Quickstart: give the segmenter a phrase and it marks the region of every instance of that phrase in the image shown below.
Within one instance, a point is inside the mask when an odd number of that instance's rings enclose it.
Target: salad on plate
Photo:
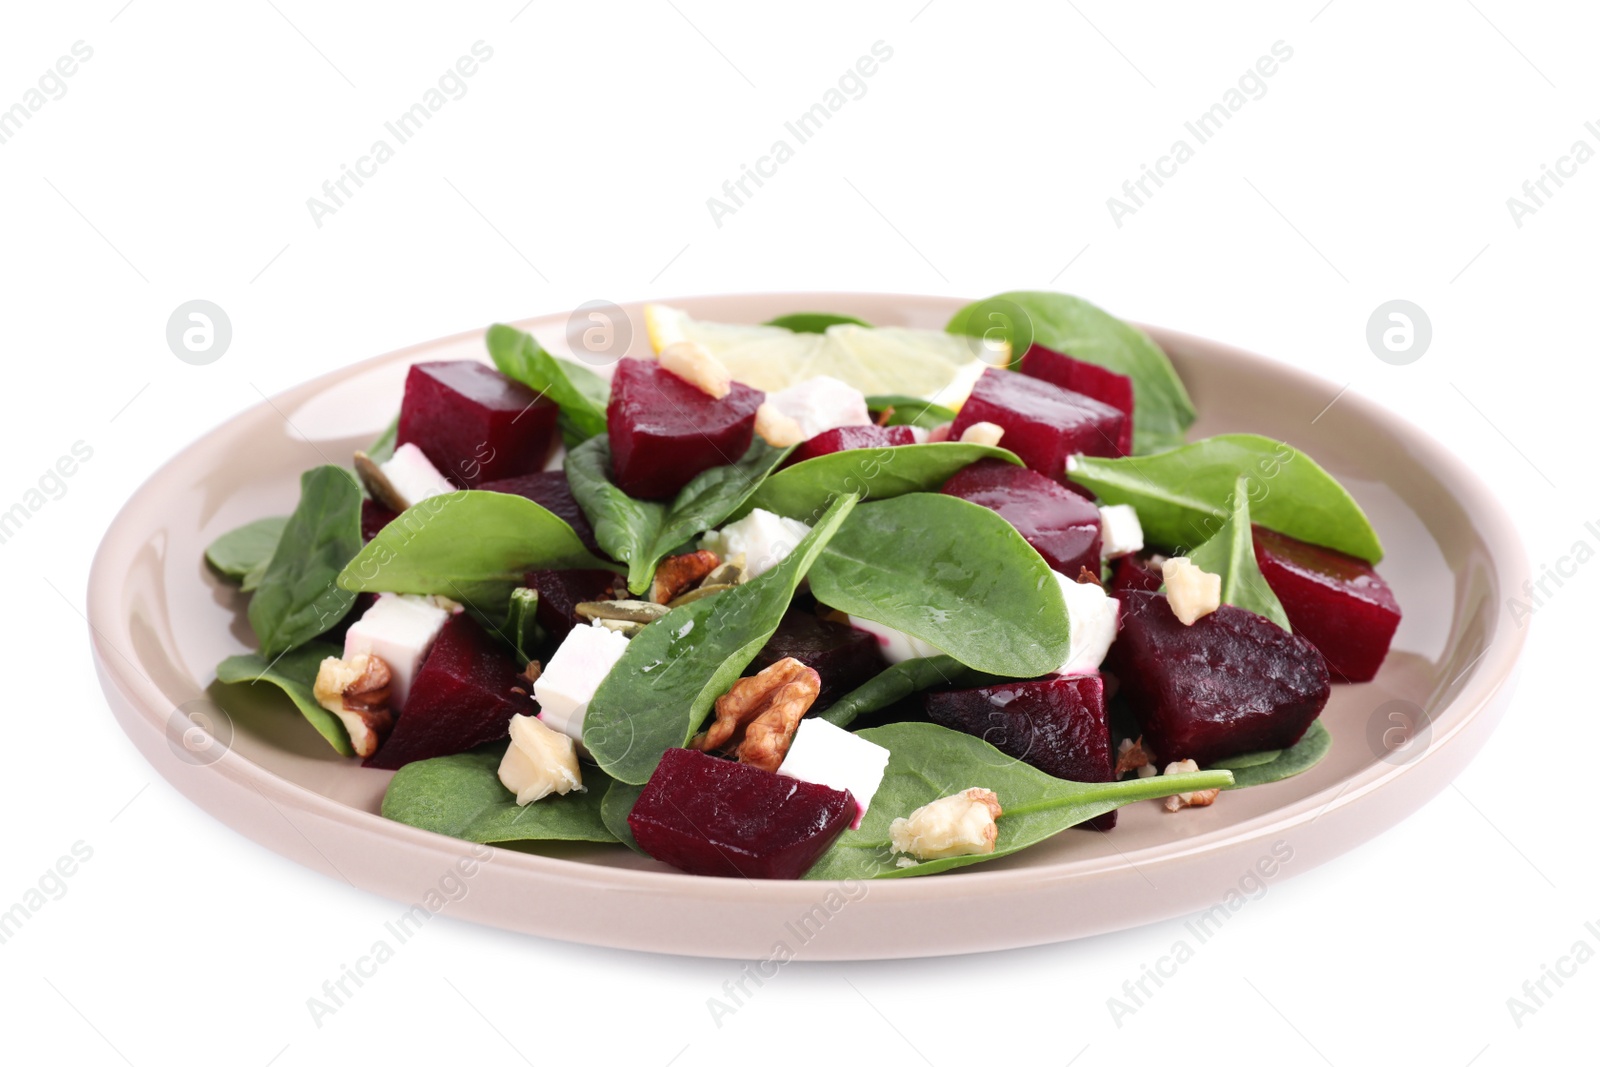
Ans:
[[[307,470],[293,514],[259,519],[218,538],[205,553],[212,569],[241,587],[259,648],[218,665],[220,683],[275,686],[338,754],[392,774],[381,807],[385,818],[479,843],[600,842],[633,849],[689,874],[757,878],[849,878],[921,876],[1009,855],[1072,828],[1114,833],[1120,806],[1156,800],[1173,818],[1314,767],[1331,744],[1320,718],[1333,685],[1369,682],[1384,662],[1401,610],[1375,566],[1383,550],[1363,510],[1325,469],[1286,442],[1241,432],[1188,441],[1195,408],[1166,354],[1140,330],[1073,296],[1019,291],[963,307],[943,331],[874,326],[846,316],[802,311],[761,325],[702,322],[673,307],[645,306],[653,357],[617,359],[607,375],[552,355],[530,334],[499,324],[486,332],[489,359],[413,364],[394,424],[349,464]]]

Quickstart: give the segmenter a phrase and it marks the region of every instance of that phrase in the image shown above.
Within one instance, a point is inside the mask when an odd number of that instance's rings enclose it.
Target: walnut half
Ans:
[[[704,549],[665,558],[657,567],[652,585],[651,600],[657,604],[666,604],[710,575],[721,563],[720,558],[713,552]]]
[[[373,754],[392,726],[394,719],[389,709],[391,674],[389,667],[380,657],[363,652],[347,660],[329,656],[321,662],[312,693],[320,705],[340,718],[346,728],[357,756],[365,758]]]
[[[778,661],[752,677],[743,678],[716,702],[714,723],[706,732],[696,737],[690,746],[701,751],[733,752],[740,761],[775,773],[788,751],[800,721],[820,692],[820,677],[815,670],[791,657]]]

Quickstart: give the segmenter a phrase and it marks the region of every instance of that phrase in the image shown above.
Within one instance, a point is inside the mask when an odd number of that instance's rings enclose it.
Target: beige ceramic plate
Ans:
[[[1449,453],[1401,419],[1349,394],[1326,410],[1337,388],[1278,363],[1194,337],[1152,329],[1188,385],[1201,416],[1192,437],[1237,430],[1272,435],[1308,451],[1347,485],[1375,523],[1389,554],[1381,566],[1405,612],[1394,648],[1375,683],[1337,688],[1323,718],[1334,737],[1329,758],[1300,778],[1222,796],[1216,806],[1168,815],[1148,801],[1126,810],[1112,834],[1071,831],[1017,856],[956,873],[862,885],[717,879],[683,875],[617,847],[571,846],[529,853],[499,849],[452,893],[447,913],[506,929],[602,945],[706,956],[853,959],[961,953],[1060,941],[1210,908],[1292,848],[1279,876],[1307,870],[1384,831],[1439,792],[1482,747],[1508,703],[1523,636],[1497,607],[1527,574],[1524,553],[1508,517],[1486,487]],[[252,644],[241,595],[208,571],[201,552],[215,536],[251,519],[292,510],[300,471],[322,462],[344,462],[383,427],[399,405],[407,364],[421,360],[483,357],[482,335],[475,332],[373,359],[300,386],[214,430],[162,467],[133,496],[107,532],[90,576],[89,614],[102,684],[119,722],[151,763],[184,794],[230,826],[298,862],[399,901],[437,906],[454,864],[474,846],[384,820],[376,813],[390,775],[338,758],[298,714],[272,695],[212,687],[216,662]],[[725,296],[671,301],[701,319],[752,323],[798,309],[846,313],[874,323],[941,328],[961,301],[919,296],[814,293]],[[522,323],[555,351],[567,351],[568,316],[556,314]],[[198,753],[183,737],[198,721],[222,740]],[[631,306],[633,354],[648,351],[639,306]],[[1419,705],[1427,711],[1427,729],[1396,752]]]

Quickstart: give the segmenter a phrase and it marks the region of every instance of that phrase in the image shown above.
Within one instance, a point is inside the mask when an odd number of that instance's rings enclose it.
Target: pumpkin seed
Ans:
[[[666,605],[638,600],[587,601],[576,606],[577,613],[587,619],[605,621],[619,621],[646,624],[664,615],[669,610]]]

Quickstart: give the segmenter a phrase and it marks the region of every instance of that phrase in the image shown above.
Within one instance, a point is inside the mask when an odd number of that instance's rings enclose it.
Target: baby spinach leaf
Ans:
[[[930,429],[953,421],[957,415],[956,411],[933,402],[914,397],[897,395],[879,395],[866,398],[869,411],[879,413],[889,409],[890,413],[885,425],[907,425]]]
[[[617,840],[601,819],[601,807],[612,781],[602,771],[586,765],[581,769],[585,791],[549,796],[521,807],[499,779],[498,768],[507,746],[493,743],[464,753],[414,762],[403,766],[391,780],[381,805],[381,815],[393,821],[474,842],[487,844],[520,841],[562,841],[613,842]]]
[[[769,321],[764,325],[784,327],[794,332],[823,334],[831,325],[848,324],[871,328],[871,324],[853,316],[818,312],[797,312],[778,317]]]
[[[925,875],[1010,855],[1044,840],[1065,829],[1135,801],[1201,789],[1226,787],[1234,779],[1228,771],[1209,771],[1108,783],[1077,783],[1053,777],[1003,753],[980,738],[929,723],[899,723],[860,731],[859,736],[887,748],[891,753],[885,775],[859,828],[845,831],[804,877],[811,879],[889,878]],[[891,823],[926,804],[973,787],[991,789],[1002,806],[995,852],[983,855],[954,857],[899,866],[891,844]]]
[[[368,457],[375,463],[381,464],[392,458],[397,444],[399,417],[398,413],[380,435],[366,450]]]
[[[790,448],[775,448],[758,437],[737,463],[712,468],[700,473],[681,490],[666,510],[646,567],[652,576],[659,560],[690,539],[720,524],[754,494],[771,472],[791,452]],[[644,586],[648,587],[649,575],[644,578]]]
[[[737,514],[741,515],[756,507],[810,523],[839,496],[853,493],[869,501],[916,492],[937,492],[950,477],[970,464],[984,458],[998,458],[1021,465],[1015,454],[1000,448],[957,442],[943,442],[840,451],[806,460],[779,471],[767,478]]]
[[[971,687],[986,685],[998,680],[995,676],[968,668],[950,656],[940,655],[903,661],[889,667],[861,686],[846,694],[817,716],[837,726],[848,727],[859,715],[881,710],[914,693],[938,686]]]
[[[1068,617],[1060,587],[1051,569],[1009,522],[988,508],[938,493],[915,493],[859,506],[819,557],[810,574],[812,592],[826,605],[921,638],[970,668],[1002,676],[1032,678],[1056,671],[1069,659]]]
[[[313,694],[313,687],[322,659],[342,656],[342,647],[327,642],[311,641],[286,653],[271,661],[256,653],[231,656],[220,663],[216,670],[218,681],[226,684],[245,685],[265,682],[283,691],[308,722],[343,756],[355,755],[342,720],[318,704]]]
[[[354,593],[338,586],[334,580],[363,547],[360,523],[362,492],[352,472],[327,464],[303,473],[301,480],[301,499],[289,518],[249,604],[248,618],[260,642],[260,652],[269,660],[325,632],[342,619],[354,602]]]
[[[497,323],[487,331],[486,340],[492,360],[501,373],[559,405],[563,438],[569,448],[606,431],[606,386],[603,380],[585,367],[556,359],[528,333]]]
[[[288,520],[287,515],[259,519],[221,535],[211,543],[205,551],[206,560],[224,576],[240,581],[258,567],[263,569],[269,563]]]
[[[538,590],[532,588],[520,587],[511,592],[504,636],[514,645],[514,651],[520,667],[525,667],[538,643],[539,639],[536,617],[539,600]]]
[[[830,539],[835,536],[857,502],[847,495],[836,502],[786,559],[757,577],[720,594],[685,604],[645,627],[601,683],[586,712],[582,738],[596,762],[616,779],[638,785],[646,782],[666,749],[684,746],[719,697],[726,692],[775,631],[798,586]]]
[[[1232,510],[1229,517],[1212,537],[1190,552],[1190,559],[1194,565],[1221,577],[1221,601],[1233,605],[1266,617],[1288,632],[1291,628],[1282,604],[1261,573],[1254,554],[1248,493],[1248,479],[1242,475],[1237,479],[1232,496]]]
[[[981,337],[990,326],[989,318],[981,314],[984,304],[1010,302],[1026,316],[1035,342],[1074,358],[1102,366],[1131,378],[1135,397],[1134,422],[1134,448],[1140,454],[1180,445],[1197,414],[1183,384],[1165,353],[1143,332],[1082,299],[1059,293],[1018,291],[1005,293],[959,310],[946,327],[948,332]],[[1013,358],[1019,360],[1024,353],[1013,350]]]
[[[1372,563],[1382,559],[1382,547],[1367,517],[1345,489],[1310,457],[1284,443],[1254,434],[1223,434],[1157,454],[1113,459],[1082,456],[1072,458],[1070,478],[1093,491],[1107,504],[1127,503],[1136,507],[1147,541],[1168,548],[1194,547],[1209,539],[1230,516],[1232,492],[1240,475],[1247,477],[1254,521],[1288,536],[1341,551]]]
[[[1253,754],[1217,761],[1207,770],[1231,770],[1234,774],[1234,783],[1223,788],[1234,789],[1265,784],[1289,778],[1311,769],[1326,756],[1331,747],[1331,736],[1319,718],[1313,722],[1299,742],[1289,748],[1273,754],[1271,759],[1259,759],[1268,753]]]
[[[521,585],[528,570],[608,567],[588,552],[567,522],[527,498],[473,489],[424,499],[393,520],[349,562],[337,579],[344,590],[442,595],[470,605],[490,619],[505,619],[511,591]]]
[[[641,855],[648,855],[637,843],[627,820],[645,787],[641,785],[613,780],[602,803],[601,810],[602,821],[616,839]]]

